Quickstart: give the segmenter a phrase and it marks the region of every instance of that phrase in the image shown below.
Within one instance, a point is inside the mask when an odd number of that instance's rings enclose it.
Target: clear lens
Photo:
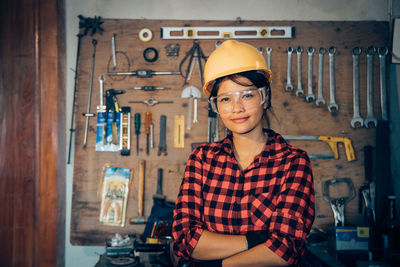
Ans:
[[[222,94],[218,96],[210,98],[210,103],[212,108],[214,112],[219,113],[227,113],[232,111],[237,100],[243,109],[250,109],[258,105],[262,105],[265,101],[265,87],[260,88],[240,91],[233,93]]]

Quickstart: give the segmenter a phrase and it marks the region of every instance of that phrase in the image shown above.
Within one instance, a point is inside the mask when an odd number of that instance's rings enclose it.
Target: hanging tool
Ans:
[[[225,26],[197,27],[161,27],[161,38],[164,39],[223,39],[227,38],[242,39],[258,39],[281,38],[292,38],[294,35],[294,27],[288,26]]]
[[[304,50],[302,46],[298,46],[296,50],[297,56],[297,85],[296,96],[304,95],[304,91],[302,87],[302,54]]]
[[[141,69],[131,72],[108,72],[107,75],[112,76],[135,76],[141,78],[150,78],[154,75],[178,75],[182,74],[180,72],[166,71],[155,71],[147,69]]]
[[[131,108],[129,107],[121,107],[121,111],[120,128],[121,132],[120,137],[120,148],[121,154],[122,156],[126,156],[130,155],[130,137],[131,119],[130,121],[131,113]]]
[[[316,102],[316,106],[320,106],[320,104],[324,105],[325,104],[325,100],[323,96],[323,70],[324,54],[326,53],[326,49],[322,47],[321,46],[318,50],[319,61],[318,70],[318,93]]]
[[[116,34],[113,34],[111,42],[112,46],[111,44],[112,48],[112,52],[113,68],[111,69],[115,70],[117,66],[116,53],[115,44],[115,40]]]
[[[369,124],[372,123],[376,128],[377,126],[377,120],[375,116],[374,115],[374,83],[373,78],[374,60],[374,56],[376,53],[376,49],[374,46],[370,46],[366,49],[367,59],[367,115],[364,121],[364,126],[369,129]]]
[[[387,92],[386,77],[386,57],[388,53],[388,47],[384,46],[379,48],[378,47],[378,51],[380,66],[380,91],[381,111],[381,120],[384,121],[388,121],[387,104]]]
[[[170,104],[175,102],[171,101],[157,101],[156,99],[150,98],[149,99],[142,101],[128,101],[128,103],[140,103],[147,104],[149,106],[153,106],[157,104]]]
[[[166,135],[166,121],[167,117],[165,115],[161,115],[160,118],[160,134],[159,145],[158,156],[160,156],[162,152],[165,156],[167,156],[167,152]]]
[[[202,60],[204,60],[204,64],[205,63],[207,59],[204,54],[197,40],[193,40],[193,45],[189,51],[188,52],[187,51],[185,56],[180,63],[179,67],[179,71],[184,78],[184,84],[187,84],[187,81],[191,79],[191,77],[193,70],[195,63],[196,65],[197,63],[199,72],[202,85],[203,85],[203,75]],[[182,68],[187,59],[189,59],[187,65],[185,74],[182,73]]]
[[[365,215],[367,222],[370,227],[374,227],[376,222],[375,215],[375,192],[376,186],[375,182],[372,177],[372,146],[369,145],[364,147],[364,162],[365,178],[364,185],[359,188],[359,213],[361,213],[363,209],[363,199],[365,206]]]
[[[130,218],[130,224],[144,224],[146,223],[146,219],[144,216],[144,211],[143,213],[144,205],[144,198],[145,178],[145,160],[141,160],[139,161],[138,180],[138,198],[137,202],[138,216],[133,218]],[[138,114],[137,112],[135,115]]]
[[[197,98],[201,98],[201,94],[200,90],[196,87],[192,86],[188,86],[182,91],[181,96],[183,98],[189,98],[188,112],[187,119],[187,129],[189,130],[191,129],[192,115],[192,111],[193,113],[193,123],[197,123]],[[193,106],[193,101],[194,103],[194,109]]]
[[[84,15],[78,15],[79,20],[80,18],[79,24],[79,28],[84,28],[84,35],[88,35],[87,34],[90,30],[90,35],[92,36],[98,32],[101,36],[104,30],[101,26],[104,22],[105,21],[102,21],[100,16],[95,16],[94,18],[86,17],[82,16]]]
[[[175,115],[174,118],[174,147],[177,148],[184,148],[184,136],[185,132],[184,127],[184,115]]]
[[[128,90],[140,90],[147,91],[164,90],[169,90],[170,88],[163,87],[147,86],[143,86],[139,87],[129,87]]]
[[[90,113],[91,101],[93,85],[94,66],[95,62],[95,58],[97,41],[98,40],[94,39],[92,41],[93,50],[92,54],[91,73],[90,71],[89,86],[88,101],[87,108],[87,112],[82,115],[86,117],[85,128],[84,139],[83,144],[83,148],[86,148],[88,132],[89,128],[89,118],[94,116],[94,114],[92,113]]]
[[[163,170],[162,168],[158,168],[157,171],[157,180],[156,193],[157,194],[153,195],[153,199],[156,199],[165,200],[166,196],[164,195],[163,194]]]
[[[330,204],[334,214],[335,226],[345,226],[345,205],[351,200],[355,197],[355,191],[353,181],[349,178],[339,178],[335,179],[328,180],[323,182],[322,188],[323,194],[324,199]],[[338,198],[334,198],[330,196],[330,192],[329,187],[335,184],[339,184],[340,183],[344,183],[347,185],[349,194],[347,196],[343,196]]]
[[[360,76],[359,78],[360,73],[359,68],[359,57],[362,51],[361,48],[357,47],[353,47],[352,51],[353,65],[353,117],[350,123],[353,128],[356,128],[358,123],[362,128],[364,124],[364,121],[360,114]]]
[[[355,159],[354,149],[352,145],[351,139],[347,137],[343,137],[323,136],[310,136],[288,135],[283,135],[283,138],[287,140],[291,140],[312,141],[322,141],[327,143],[331,149],[333,153],[334,158],[337,159],[339,158],[338,149],[337,145],[339,144],[337,143],[343,143],[345,148],[345,153],[348,161],[354,161]]]
[[[315,96],[313,93],[313,81],[312,83],[313,75],[313,55],[315,50],[314,47],[308,47],[307,51],[308,57],[308,88],[307,95],[305,98],[307,102],[311,102],[315,100]]]
[[[288,47],[287,49],[288,57],[287,74],[287,83],[285,87],[285,91],[291,91],[293,90],[293,86],[291,80],[292,61],[292,54],[294,49],[292,47]]]
[[[218,114],[215,112],[213,110],[210,103],[208,105],[208,143],[210,143],[218,141],[219,137],[218,126]]]
[[[329,59],[329,63],[330,91],[330,102],[328,105],[328,109],[330,113],[336,113],[339,109],[339,107],[337,103],[336,104],[335,95],[336,88],[335,85],[335,74],[334,57],[336,53],[336,48],[332,46],[328,48]]]
[[[80,53],[81,40],[84,35],[80,33],[77,35],[78,39],[77,52],[75,70],[74,87],[73,98],[73,102],[71,118],[70,131],[69,143],[68,156],[67,164],[70,164],[70,160],[72,144],[72,138],[73,132],[76,130],[72,127],[74,127],[74,123],[76,107],[76,95],[77,87],[78,65],[79,61]]]
[[[152,114],[150,112],[146,112],[145,115],[145,125],[146,143],[146,154],[149,155],[150,140],[151,128],[152,118]]]
[[[112,113],[112,122],[111,126],[112,132],[112,144],[113,144],[117,145],[119,140],[118,139],[117,115],[120,111],[120,110],[116,95],[125,93],[121,90],[110,89],[108,90],[107,90],[105,95],[106,99],[106,107],[105,118],[103,130],[103,144],[107,144],[108,142],[107,137],[108,133],[107,132],[107,128],[109,112],[111,111]]]
[[[135,121],[134,120],[135,128],[135,132],[137,140],[136,145],[137,150],[135,151],[137,151],[137,155],[139,155],[139,139],[141,123],[141,117],[140,113],[135,113],[134,117]]]
[[[150,147],[152,148],[156,147],[154,145],[154,124],[152,121],[150,128]]]

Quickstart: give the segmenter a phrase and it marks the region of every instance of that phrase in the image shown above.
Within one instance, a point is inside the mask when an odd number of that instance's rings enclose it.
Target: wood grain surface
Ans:
[[[145,227],[138,225],[129,225],[129,218],[137,216],[137,175],[135,175],[130,189],[125,227],[110,227],[99,223],[100,202],[99,189],[103,164],[108,163],[123,167],[137,169],[139,160],[146,160],[144,215],[148,217],[153,203],[152,197],[156,192],[157,168],[163,168],[164,172],[163,192],[168,200],[175,201],[187,159],[191,150],[191,142],[207,142],[207,100],[204,94],[198,105],[198,124],[192,124],[191,131],[185,130],[185,148],[173,148],[174,115],[187,115],[188,99],[181,98],[182,89],[190,85],[202,89],[197,66],[188,85],[184,85],[184,79],[178,75],[161,75],[150,78],[126,77],[107,77],[107,68],[112,68],[111,55],[111,37],[116,33],[117,71],[134,71],[140,69],[150,69],[154,71],[178,71],[179,63],[193,44],[193,40],[165,40],[160,38],[160,27],[206,26],[294,26],[296,35],[291,39],[249,39],[244,41],[264,49],[264,56],[266,56],[265,47],[272,47],[271,68],[274,75],[272,86],[272,111],[269,115],[272,129],[281,134],[306,135],[322,135],[348,137],[352,140],[357,160],[349,163],[346,159],[343,145],[339,145],[340,159],[312,159],[316,197],[316,214],[315,227],[327,227],[333,225],[333,213],[328,203],[323,200],[321,188],[323,181],[335,178],[347,177],[352,179],[356,190],[364,183],[363,146],[375,144],[375,128],[352,129],[350,123],[353,114],[352,79],[352,61],[351,50],[355,45],[364,49],[371,45],[378,47],[386,45],[388,37],[388,26],[386,22],[342,22],[244,21],[239,24],[235,21],[189,21],[167,20],[118,20],[106,19],[103,25],[105,30],[102,35],[86,36],[82,39],[82,43],[78,74],[74,173],[71,234],[71,242],[75,245],[101,245],[115,233],[126,234],[134,232],[141,233]],[[327,104],[317,108],[315,102],[307,103],[303,97],[298,97],[292,92],[285,92],[287,69],[287,50],[289,46],[294,47],[301,46],[305,49],[311,45],[317,51],[319,47],[336,47],[335,66],[336,100],[339,106],[339,111],[333,115],[328,111]],[[130,106],[132,119],[131,138],[131,156],[122,156],[118,153],[104,152],[95,152],[96,118],[91,118],[87,147],[83,148],[83,139],[85,119],[81,114],[86,112],[88,98],[90,69],[92,57],[92,38],[97,40],[91,112],[95,112],[99,101],[99,75],[106,75],[105,90],[112,88],[125,91],[125,95],[117,95],[120,106]],[[156,148],[151,150],[148,156],[145,152],[146,141],[143,122],[139,139],[140,154],[136,156],[136,136],[134,135],[133,120],[134,113],[139,112],[143,118],[146,111],[152,112],[155,131]],[[366,57],[364,52],[360,57],[361,115],[366,117]],[[159,137],[159,124],[161,115],[167,115],[167,156],[157,156]],[[332,154],[327,144],[320,142],[291,142],[311,154]],[[363,224],[363,216],[357,212],[358,196],[346,205],[346,223],[351,224]],[[379,90],[379,59],[375,55],[374,68],[374,111],[376,116],[380,119]],[[323,94],[329,104],[329,71],[328,54],[324,54],[324,65]],[[159,59],[153,63],[146,62],[143,57],[143,51],[148,47],[154,47],[159,52]],[[149,92],[128,90],[129,87],[146,85],[167,87],[171,90]],[[144,104],[128,104],[130,100],[145,100],[151,97],[159,101],[174,101],[174,104],[158,104],[154,106],[148,106]],[[166,57],[165,45],[175,43],[180,45],[179,57]],[[214,49],[216,40],[200,40],[200,46],[207,57]],[[307,91],[307,53],[302,54],[302,88]],[[318,69],[318,54],[315,52],[313,63],[313,82],[314,94],[317,95]],[[144,28],[149,28],[153,34],[152,40],[145,43],[138,39],[138,32]],[[296,90],[297,72],[296,55],[294,52],[292,63],[292,82]],[[220,138],[225,135],[223,127],[220,123]],[[343,190],[339,189],[334,194],[341,194]]]

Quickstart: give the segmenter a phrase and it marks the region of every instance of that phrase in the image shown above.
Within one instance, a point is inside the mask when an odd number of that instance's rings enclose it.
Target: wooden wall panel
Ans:
[[[65,180],[64,166],[65,162],[64,149],[58,150],[59,146],[64,147],[64,131],[65,127],[64,110],[64,71],[59,71],[59,67],[64,68],[63,61],[58,59],[65,55],[63,42],[64,24],[58,17],[58,11],[63,12],[63,1],[2,1],[0,11],[0,29],[2,36],[0,43],[0,54],[2,59],[0,63],[0,105],[1,109],[0,118],[0,200],[2,207],[0,214],[0,239],[4,241],[0,245],[0,261],[2,266],[63,266],[64,243],[57,242],[57,231],[64,228],[64,216],[58,214],[58,206],[63,207],[63,202],[58,203],[58,179]],[[62,253],[57,254],[61,249]]]
[[[272,99],[273,113],[270,114],[271,128],[282,134],[344,136],[352,139],[357,159],[351,163],[346,160],[343,146],[339,144],[340,160],[312,159],[315,182],[317,215],[314,227],[325,227],[333,225],[333,216],[330,206],[322,199],[321,186],[323,181],[334,178],[347,177],[352,179],[357,190],[364,181],[363,157],[362,150],[364,145],[375,145],[375,128],[354,129],[349,126],[353,111],[352,102],[352,61],[351,50],[353,46],[359,46],[364,49],[371,44],[377,47],[385,45],[388,37],[388,25],[384,22],[292,22],[244,21],[240,25],[233,21],[200,21],[118,20],[106,19],[103,24],[105,31],[102,35],[85,36],[82,41],[78,80],[75,144],[74,176],[71,233],[71,242],[75,245],[101,245],[116,232],[123,234],[143,231],[143,226],[129,225],[129,218],[137,216],[137,175],[135,175],[130,190],[125,227],[121,228],[102,225],[99,221],[100,203],[99,193],[102,167],[106,162],[118,166],[137,169],[139,159],[146,159],[145,190],[145,216],[149,216],[153,202],[152,197],[156,189],[157,168],[164,168],[164,193],[171,202],[176,199],[186,160],[191,150],[190,143],[195,142],[205,142],[207,138],[207,98],[203,95],[198,107],[199,123],[193,125],[191,130],[185,132],[185,149],[173,148],[173,127],[174,115],[187,115],[188,99],[181,99],[181,92],[186,86],[182,77],[173,75],[161,76],[154,76],[150,79],[134,77],[126,77],[120,80],[107,76],[107,69],[111,56],[111,37],[116,33],[116,50],[124,52],[130,60],[130,68],[123,71],[134,71],[138,69],[150,69],[156,71],[178,71],[179,63],[193,44],[192,40],[164,40],[160,38],[160,27],[203,26],[256,26],[271,25],[295,27],[295,37],[291,39],[261,39],[243,40],[257,47],[272,47],[271,68],[274,74],[272,86]],[[301,97],[296,97],[294,93],[284,91],[287,69],[287,46],[295,47],[300,46],[313,48],[336,46],[337,50],[335,57],[336,100],[339,105],[339,112],[333,115],[327,110],[327,106],[317,107],[314,102],[308,103]],[[123,158],[119,153],[95,152],[96,118],[90,118],[89,137],[86,149],[82,148],[85,118],[81,114],[86,112],[92,49],[92,39],[97,39],[96,55],[91,112],[95,112],[95,108],[99,100],[99,75],[106,75],[105,90],[112,88],[125,90],[125,94],[117,96],[121,106],[130,106],[132,110],[131,146],[131,155]],[[152,111],[155,128],[156,147],[158,146],[159,128],[159,120],[161,113],[167,116],[167,136],[168,156],[157,156],[157,149],[151,151],[148,157],[145,152],[145,137],[142,123],[142,133],[140,137],[140,155],[136,156],[136,139],[133,126],[133,113],[140,112],[143,120],[145,111]],[[366,61],[364,53],[360,58],[361,113],[364,118],[366,114]],[[331,154],[327,144],[315,142],[291,142],[313,154]],[[357,197],[346,206],[346,221],[350,224],[361,224],[364,218],[357,213]],[[374,111],[379,119],[379,74],[378,57],[375,55],[375,73],[374,88],[375,104]],[[172,100],[175,104],[159,104],[151,107],[143,104],[129,104],[128,100],[144,100],[151,97],[160,100]],[[126,90],[130,87],[145,85],[171,87],[168,91],[147,92]],[[145,62],[142,54],[145,48],[152,46],[159,51],[159,59],[153,63]],[[327,53],[324,58],[324,97],[329,103],[329,73]],[[166,57],[165,47],[169,43],[178,43],[180,46],[179,57]],[[153,39],[145,44],[139,40],[138,33],[142,28],[149,28],[153,33]],[[214,49],[216,40],[200,40],[200,46],[207,57]],[[302,82],[304,90],[307,91],[307,53],[302,54]],[[316,95],[318,78],[318,54],[314,54],[313,88]],[[296,55],[293,54],[292,79],[295,89],[297,82]],[[196,67],[194,77],[188,84],[201,88],[198,71]],[[220,124],[220,137],[224,136],[224,129]]]

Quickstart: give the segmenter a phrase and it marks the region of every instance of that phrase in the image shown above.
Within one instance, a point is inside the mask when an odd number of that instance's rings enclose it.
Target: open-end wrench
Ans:
[[[288,57],[288,64],[287,79],[287,83],[285,89],[285,91],[293,91],[293,86],[291,81],[291,77],[292,61],[292,54],[294,49],[292,47],[288,47],[287,49]]]
[[[365,120],[364,121],[364,126],[369,129],[369,123],[373,123],[376,128],[377,125],[377,120],[375,116],[374,115],[374,103],[373,72],[374,55],[376,54],[376,49],[374,46],[370,46],[366,49],[367,59],[367,116]]]
[[[388,48],[385,46],[378,48],[379,61],[380,63],[380,91],[381,111],[381,120],[384,121],[388,121],[387,106],[387,97],[386,92],[387,88],[386,83],[386,56],[388,53]]]
[[[359,123],[361,128],[365,124],[363,119],[360,115],[360,93],[359,62],[359,56],[362,52],[361,48],[357,47],[353,47],[352,51],[353,65],[353,117],[350,123],[353,128],[356,128],[356,124]]]
[[[272,48],[270,47],[266,47],[265,49],[267,53],[267,63],[268,69],[271,69],[271,58]]]
[[[334,57],[336,53],[336,48],[332,46],[328,48],[329,58],[329,64],[330,84],[330,102],[328,106],[328,108],[329,112],[334,113],[332,112],[337,112],[339,108],[338,105],[335,100],[335,70]]]
[[[298,46],[296,50],[297,56],[297,85],[296,96],[304,95],[304,91],[302,87],[302,56],[303,50],[304,50],[302,46]]]
[[[305,98],[307,102],[311,102],[315,100],[315,96],[313,93],[312,76],[313,78],[313,55],[315,51],[314,47],[308,47],[307,51],[308,55],[308,88],[307,95]]]
[[[318,78],[318,94],[316,102],[316,106],[320,106],[320,104],[324,105],[325,104],[325,100],[323,96],[323,72],[324,54],[326,53],[326,49],[322,47],[321,46],[318,50],[319,59]]]

